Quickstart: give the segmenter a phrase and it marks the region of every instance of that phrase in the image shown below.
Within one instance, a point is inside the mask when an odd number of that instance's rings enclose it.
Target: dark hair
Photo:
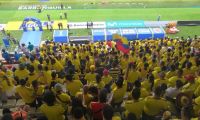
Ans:
[[[176,88],[180,88],[184,85],[182,81],[181,80],[177,80],[176,83]]]
[[[38,81],[37,80],[33,80],[32,83],[33,88],[37,87],[38,85]]]
[[[98,73],[96,76],[96,82],[99,83],[100,83],[101,79],[101,77]]]
[[[9,108],[4,108],[2,112],[3,115],[8,113],[9,115],[11,112]]]
[[[2,120],[13,120],[12,115],[9,113],[7,113],[3,115],[1,119]]]
[[[124,85],[123,84],[124,80],[123,77],[118,77],[118,79],[115,83],[119,89],[120,88]]]
[[[52,79],[53,78],[56,78],[56,74],[57,75],[55,71],[54,70],[51,74]]]
[[[83,109],[80,107],[76,107],[75,109],[74,107],[73,113],[72,113],[74,118],[77,119],[81,119],[84,115]]]
[[[43,99],[45,103],[49,106],[53,106],[56,99],[54,93],[52,91],[49,90],[45,91],[45,92],[43,96]]]
[[[181,113],[186,117],[190,119],[192,116],[192,109],[189,105],[188,107],[184,107],[181,109]]]
[[[22,79],[19,81],[20,85],[24,86],[26,84],[26,80]]]
[[[141,82],[138,80],[136,80],[134,84],[136,88],[141,88]]]
[[[44,115],[37,117],[37,120],[47,120],[49,119],[45,116]]]
[[[139,88],[134,88],[132,91],[132,98],[136,100],[138,100],[140,98],[141,92]]]
[[[43,66],[40,64],[38,64],[38,70],[43,70]]]
[[[163,83],[160,85],[162,92],[162,94],[164,94],[166,89],[167,89],[167,84]]]
[[[33,73],[35,69],[34,70],[34,66],[30,65],[28,70],[29,70],[30,73]]]
[[[162,89],[159,85],[158,87],[156,87],[154,91],[155,95],[155,96],[160,97],[162,94]]]
[[[182,69],[178,69],[177,73],[178,75],[182,75],[183,74],[183,70]]]
[[[114,116],[114,111],[112,106],[107,104],[106,104],[103,109],[103,115],[105,119],[106,120],[112,120],[113,114]]]
[[[99,101],[102,103],[106,103],[107,99],[107,91],[103,89],[103,90],[100,91],[99,96]]]
[[[171,72],[172,71],[175,71],[176,69],[175,65],[173,63],[170,67]]]
[[[126,119],[127,120],[137,120],[137,118],[135,114],[133,113],[129,113]]]
[[[71,81],[73,80],[73,75],[66,75],[66,80]]]

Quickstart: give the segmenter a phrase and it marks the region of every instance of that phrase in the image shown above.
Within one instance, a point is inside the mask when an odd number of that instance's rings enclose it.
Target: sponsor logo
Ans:
[[[144,21],[107,21],[106,23],[106,27],[109,28],[123,28],[138,27],[144,27],[145,25],[144,26]]]
[[[38,27],[38,24],[32,21],[30,21],[26,23],[26,28],[29,28],[36,27],[34,28]],[[49,22],[45,21],[43,22],[42,23],[42,27],[46,27],[48,23],[50,25],[51,23],[51,25],[55,22],[53,21]],[[21,25],[19,29],[22,29],[22,25]]]
[[[61,10],[62,9],[60,5],[51,6],[45,5],[20,5],[18,8],[18,10],[36,10],[40,8],[43,10]],[[69,7],[63,6],[63,9],[69,9]]]
[[[147,28],[140,28],[139,30],[138,28],[138,33],[151,33],[151,31]]]
[[[135,29],[121,29],[122,34],[136,34],[136,33]]]

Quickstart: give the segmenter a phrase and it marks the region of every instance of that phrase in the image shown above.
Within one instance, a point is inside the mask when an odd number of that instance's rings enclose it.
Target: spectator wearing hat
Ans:
[[[112,84],[112,78],[109,74],[109,70],[105,69],[103,71],[102,81],[105,83],[105,87],[109,92],[110,90],[110,88]]]
[[[63,88],[62,84],[58,83],[57,84],[56,83],[54,87],[56,94],[55,93],[56,99],[56,101],[62,105],[65,110],[65,117],[67,117],[68,107],[71,102],[71,99],[69,95],[64,92],[62,86]]]

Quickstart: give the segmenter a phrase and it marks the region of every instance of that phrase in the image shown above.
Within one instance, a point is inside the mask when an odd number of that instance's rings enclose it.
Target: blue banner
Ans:
[[[132,20],[128,21],[107,21],[106,24],[106,28],[128,28],[133,27],[131,28],[136,27],[145,27],[144,21],[140,20],[137,20],[133,21],[135,20]]]

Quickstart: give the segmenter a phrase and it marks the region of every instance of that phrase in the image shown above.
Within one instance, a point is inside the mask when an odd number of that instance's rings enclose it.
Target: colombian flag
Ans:
[[[129,48],[129,44],[127,39],[126,38],[121,36],[117,34],[114,34],[113,37],[113,39],[116,43],[116,47],[120,52],[121,50],[124,54],[128,54],[130,50]]]

